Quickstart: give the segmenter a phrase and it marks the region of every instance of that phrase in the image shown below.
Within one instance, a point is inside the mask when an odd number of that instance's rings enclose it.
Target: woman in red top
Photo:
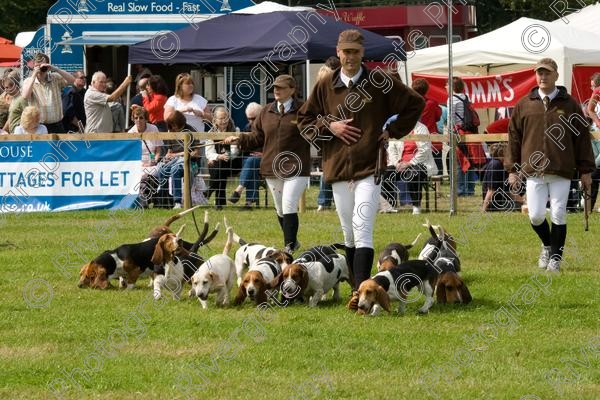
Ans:
[[[142,92],[144,108],[148,111],[150,123],[156,125],[161,132],[167,132],[166,125],[164,118],[164,107],[167,100],[167,88],[164,79],[158,75],[154,75],[149,78],[146,86],[146,90]]]
[[[596,73],[591,76],[591,88],[593,91],[588,103],[587,110],[587,114],[594,124],[592,128],[596,130],[600,129],[600,119],[598,115],[597,107],[600,100],[600,73]]]

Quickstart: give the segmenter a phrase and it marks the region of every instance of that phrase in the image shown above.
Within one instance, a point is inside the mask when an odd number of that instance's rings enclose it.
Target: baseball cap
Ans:
[[[364,40],[363,35],[357,30],[353,29],[349,29],[341,32],[338,39],[337,47],[341,50],[351,49],[355,49],[359,50],[363,48],[363,44]]]
[[[539,69],[545,69],[549,71],[556,72],[558,68],[556,63],[553,59],[549,58],[541,58],[536,64],[533,71],[537,71]]]

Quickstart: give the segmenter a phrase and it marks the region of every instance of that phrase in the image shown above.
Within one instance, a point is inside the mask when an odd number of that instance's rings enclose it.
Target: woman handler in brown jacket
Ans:
[[[235,142],[243,149],[251,149],[262,146],[263,155],[260,166],[260,173],[265,178],[273,197],[279,222],[283,232],[286,251],[292,253],[300,247],[297,236],[299,226],[298,211],[299,199],[308,185],[310,174],[310,144],[302,138],[297,126],[297,111],[303,104],[294,98],[296,83],[293,77],[289,75],[280,75],[273,81],[275,101],[265,106],[252,126],[252,133],[239,136],[232,136],[225,139],[223,143],[228,144]]]

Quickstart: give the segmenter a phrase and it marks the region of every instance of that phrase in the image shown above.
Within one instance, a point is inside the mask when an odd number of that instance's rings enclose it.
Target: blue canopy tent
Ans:
[[[401,43],[336,19],[313,11],[277,11],[257,14],[233,13],[191,24],[185,28],[170,32],[165,32],[152,38],[129,47],[129,64],[210,64],[259,63],[266,70],[276,70],[275,63],[288,64],[306,62],[305,94],[309,94],[310,86],[309,64],[311,60],[323,61],[336,53],[336,46],[339,33],[347,29],[358,29],[364,35],[365,60],[382,61],[389,65],[396,61],[405,61],[405,54]],[[227,86],[227,72],[225,72],[225,80]]]
[[[182,63],[239,63],[264,61],[266,56],[271,62],[293,62],[309,60],[324,60],[335,54],[335,48],[339,32],[348,29],[359,29],[365,38],[365,59],[376,61],[384,61],[388,55],[398,60],[405,60],[405,55],[399,43],[394,44],[392,40],[380,35],[318,13],[314,11],[302,12],[279,11],[261,14],[230,14],[207,20],[173,32],[166,33],[161,36],[135,44],[129,48],[129,62],[133,64]],[[167,54],[170,48],[172,54]]]

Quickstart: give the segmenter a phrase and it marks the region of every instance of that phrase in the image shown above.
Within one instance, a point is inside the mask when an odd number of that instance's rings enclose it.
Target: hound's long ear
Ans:
[[[461,283],[461,285],[459,289],[460,295],[461,293],[462,303],[464,304],[468,304],[472,301],[472,297],[468,288],[462,279],[460,279]]]
[[[302,294],[305,291],[308,286],[309,280],[309,276],[308,271],[306,268],[302,268],[302,275],[301,279],[300,286],[302,290]]]
[[[97,267],[96,274],[94,281],[92,285],[93,288],[106,289],[110,286],[109,280],[108,279],[107,272],[104,268],[100,267]]]
[[[274,278],[269,284],[270,288],[275,289],[279,288],[281,285],[283,281],[283,271],[276,276]]]
[[[224,287],[226,285],[225,284],[221,279],[218,274],[217,275],[214,271],[210,271],[209,274],[209,275],[212,279],[213,283],[213,288],[216,289],[220,289]]]
[[[239,286],[238,293],[234,301],[234,304],[237,306],[241,305],[244,301],[247,296],[246,289],[245,285],[243,283]]]
[[[160,265],[164,264],[164,259],[165,253],[163,248],[164,240],[165,235],[163,235],[157,242],[155,246],[151,261],[154,265]]]
[[[443,274],[438,277],[438,278],[436,286],[436,295],[437,303],[440,304],[444,304],[447,302],[446,291],[445,285],[443,283],[443,279],[442,279],[444,274]]]
[[[376,293],[376,299],[383,309],[389,312],[391,311],[390,307],[390,303],[389,296],[385,290],[380,286],[378,286]]]

